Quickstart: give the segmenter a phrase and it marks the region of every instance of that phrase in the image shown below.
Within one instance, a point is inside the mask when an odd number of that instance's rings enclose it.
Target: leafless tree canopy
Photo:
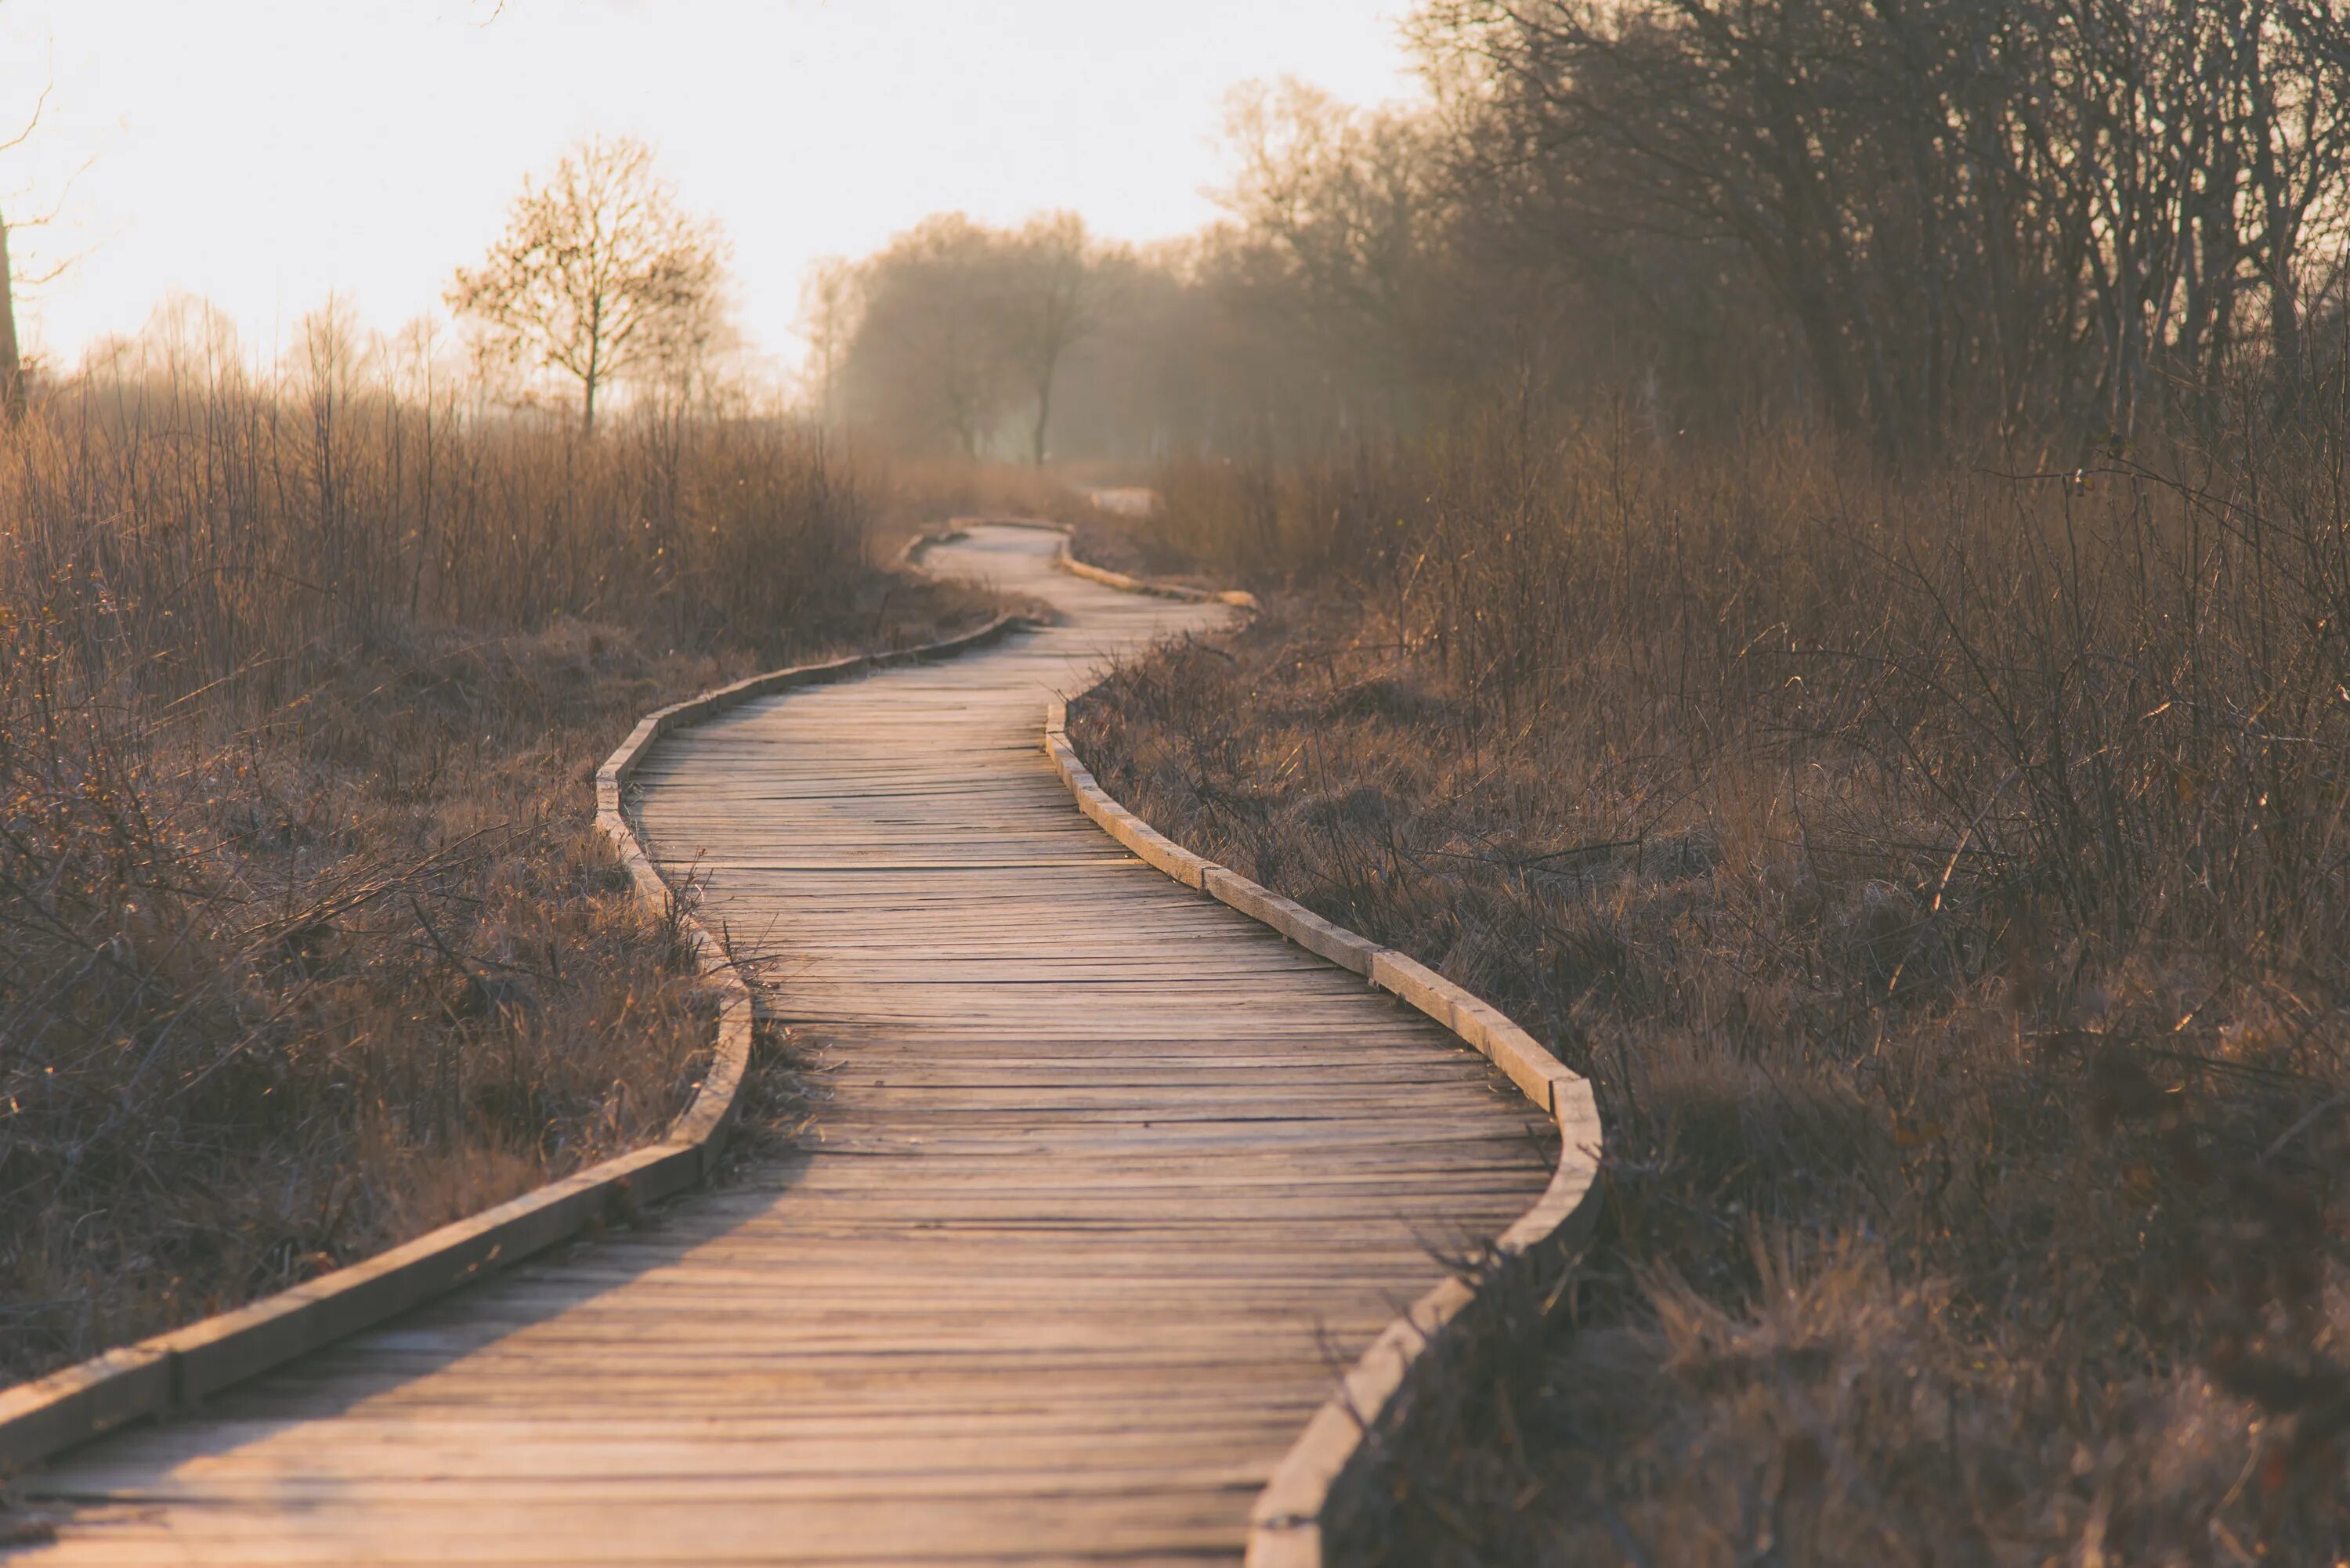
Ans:
[[[1074,357],[1045,328],[1034,358],[1013,350],[987,275],[1014,241],[947,219],[913,232],[864,268],[866,322],[847,352],[858,410],[904,439],[972,451],[1006,440],[1007,410],[1064,407],[1056,443],[1065,453],[1311,447],[1351,430],[1411,430],[1496,394],[1631,397],[1661,430],[1796,410],[1904,452],[1986,435],[2086,444],[2129,441],[2157,409],[2191,410],[2234,367],[2289,382],[2307,361],[2311,335],[2341,330],[2333,305],[2350,206],[2350,22],[2331,0],[1428,0],[1411,24],[1434,103],[1419,110],[1357,110],[1295,83],[1243,91],[1230,106],[1227,221],[1191,241],[1146,254],[1094,253],[1086,270],[1119,297]],[[912,373],[921,364],[953,388],[926,406]]]
[[[2185,5],[2124,0],[1944,0],[1890,5],[1857,0],[1644,0],[1617,4],[1439,0],[1419,21],[1423,43],[1463,81],[1454,165],[1462,182],[1555,250],[1576,282],[1591,284],[1649,255],[1670,259],[1660,275],[1687,277],[1692,254],[1719,256],[1784,334],[1807,396],[1833,420],[1898,446],[1986,418],[2007,427],[2051,418],[2072,428],[2128,437],[2159,384],[2209,384],[2230,352],[2253,337],[2287,374],[2301,362],[2307,302],[2322,292],[2339,242],[2345,158],[2350,154],[2350,27],[2334,5],[2246,0]]]
[[[566,153],[545,185],[529,180],[510,211],[507,226],[480,266],[458,269],[446,297],[451,307],[483,325],[493,351],[510,364],[558,374],[577,383],[583,429],[593,431],[599,397],[617,380],[684,370],[712,349],[723,329],[724,241],[713,224],[683,212],[643,142],[591,138]]]
[[[838,384],[841,367],[855,314],[858,277],[856,267],[844,258],[831,256],[816,264],[802,281],[799,328],[809,348],[808,390],[818,424],[829,425],[838,419]]]
[[[956,214],[930,219],[849,272],[811,286],[810,333],[827,357],[837,343],[845,393],[853,410],[905,445],[980,455],[1009,424],[1020,426],[1025,455],[1039,464],[1045,459],[1056,385],[1076,349],[1098,327],[1107,259],[1074,213],[1043,215],[1017,231],[992,230]]]
[[[1062,213],[1034,222],[1014,236],[1004,255],[1004,275],[1001,301],[1005,346],[1023,390],[1034,400],[1029,457],[1039,466],[1045,461],[1055,379],[1069,352],[1097,325],[1098,288],[1092,267],[1091,244],[1083,224],[1075,214]]]

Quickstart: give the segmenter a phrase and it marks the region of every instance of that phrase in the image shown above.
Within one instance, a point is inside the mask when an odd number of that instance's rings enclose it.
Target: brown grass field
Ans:
[[[2350,1118],[2350,556],[2343,403],[2254,403],[2202,443],[2046,477],[1977,462],[1886,476],[1866,456],[1799,431],[1660,449],[1617,420],[1505,422],[1284,469],[1198,461],[1170,466],[1153,550],[1253,582],[1269,607],[1245,632],[1164,649],[1078,705],[1072,735],[1111,792],[1183,842],[1450,974],[1503,1007],[1596,1081],[1609,1130],[1598,1238],[1551,1300],[1511,1299],[1392,1433],[1342,1547],[1348,1563],[1691,1565],[2334,1563],[2350,1549],[2342,1441],[2350,1426],[2340,1179]]]
[[[0,1382],[20,1377],[316,1274],[645,1139],[689,1094],[708,1042],[708,1011],[663,922],[644,915],[593,826],[593,770],[644,710],[754,670],[849,649],[917,643],[974,622],[988,606],[890,571],[874,528],[885,482],[780,421],[647,411],[590,444],[553,425],[463,412],[450,399],[402,398],[340,364],[330,341],[292,384],[270,389],[168,369],[59,386],[0,450]]]

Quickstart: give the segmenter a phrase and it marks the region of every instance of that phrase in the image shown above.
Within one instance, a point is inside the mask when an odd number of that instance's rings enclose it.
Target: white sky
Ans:
[[[587,131],[638,134],[654,144],[689,205],[718,216],[734,242],[742,323],[756,348],[793,360],[800,276],[814,257],[866,253],[930,212],[958,208],[993,223],[1068,206],[1107,236],[1144,240],[1186,232],[1214,215],[1206,193],[1229,172],[1216,141],[1225,92],[1243,80],[1295,75],[1357,102],[1414,93],[1397,25],[1409,0],[0,0],[0,137],[21,124],[46,78],[55,83],[47,114],[30,141],[0,156],[0,199],[18,220],[62,203],[55,224],[19,236],[19,273],[80,257],[24,303],[27,336],[56,362],[70,363],[95,336],[136,330],[169,290],[208,296],[236,319],[248,348],[266,355],[332,290],[351,298],[367,324],[391,329],[437,305],[449,271],[486,246],[521,182]]]

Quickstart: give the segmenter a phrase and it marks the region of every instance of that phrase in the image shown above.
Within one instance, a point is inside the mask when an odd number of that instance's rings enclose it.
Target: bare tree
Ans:
[[[1075,213],[1040,215],[1015,232],[980,225],[959,213],[936,216],[896,237],[889,247],[853,267],[820,266],[804,292],[803,319],[827,395],[836,383],[856,412],[912,447],[951,445],[973,457],[993,444],[1025,401],[1027,454],[1039,465],[1046,459],[1056,388],[1074,349],[1100,326],[1105,257]]]
[[[561,373],[579,384],[582,429],[592,434],[599,396],[615,381],[648,372],[672,372],[707,352],[723,327],[724,242],[713,224],[681,210],[671,184],[656,173],[651,149],[632,138],[584,140],[565,154],[545,186],[529,181],[509,212],[507,227],[479,268],[459,268],[445,298],[452,308],[484,324],[492,348],[512,361]]]
[[[26,410],[26,388],[16,314],[15,264],[10,246],[11,226],[4,214],[0,214],[0,413],[10,426],[21,421]],[[52,86],[46,82],[22,130],[0,144],[0,151],[11,151],[26,141],[39,126]]]
[[[2210,384],[2264,303],[2267,364],[2290,379],[2301,358],[2301,309],[2315,233],[2334,222],[2350,159],[2350,16],[2318,0],[1432,0],[1417,21],[1422,45],[1448,60],[1463,83],[1464,160],[1496,171],[1489,189],[1526,192],[1565,268],[1590,276],[1626,255],[1638,273],[1673,276],[1672,254],[1732,255],[1799,355],[1812,400],[1836,424],[1871,431],[1887,449],[1928,448],[1958,431],[2054,424],[2085,440],[2128,441],[2147,403]],[[1689,291],[1669,290],[1658,315],[1686,314]]]
[[[21,421],[27,409],[26,376],[16,319],[16,293],[20,278],[11,242],[18,231],[47,223],[47,217],[13,223],[0,214],[0,414],[10,426]],[[21,281],[36,286],[54,279],[73,264],[71,257]],[[0,151],[16,143],[0,144]]]
[[[838,383],[844,357],[852,337],[859,306],[858,270],[845,258],[835,256],[817,261],[805,278],[801,293],[801,332],[809,343],[809,371],[814,380],[817,420],[828,424],[837,417]]]
[[[841,363],[842,389],[853,410],[910,449],[948,445],[968,458],[981,455],[1004,418],[1012,379],[1002,308],[1004,237],[957,213],[937,216],[896,237],[887,248],[858,265],[856,286],[860,306]]]
[[[1059,213],[1032,220],[1007,246],[1001,306],[1006,350],[1034,398],[1030,459],[1038,467],[1045,463],[1055,377],[1072,348],[1098,326],[1098,290],[1092,243],[1080,218],[1073,213]]]
[[[1429,122],[1409,111],[1356,109],[1292,78],[1272,87],[1252,82],[1228,99],[1225,140],[1239,163],[1238,179],[1219,199],[1238,223],[1226,267],[1237,300],[1297,355],[1327,367],[1342,412],[1409,424],[1412,384],[1426,358],[1422,338],[1434,296],[1432,252],[1446,224]]]
[[[0,410],[11,425],[21,421],[26,411],[26,399],[21,353],[16,327],[12,259],[9,253],[7,226],[5,217],[0,215]]]

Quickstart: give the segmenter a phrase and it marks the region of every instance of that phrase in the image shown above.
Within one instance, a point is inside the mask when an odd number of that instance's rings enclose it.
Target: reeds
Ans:
[[[869,565],[868,484],[818,439],[782,420],[649,405],[595,441],[361,355],[330,321],[272,383],[201,356],[161,356],[50,388],[0,444],[0,1378],[18,1376],[306,1277],[643,1139],[689,1094],[708,1035],[703,999],[592,830],[592,770],[642,710],[748,670],[843,648],[921,640],[975,607]]]
[[[1110,788],[1182,839],[1489,995],[1596,1079],[1611,1133],[1601,1242],[1552,1312],[1520,1311],[1516,1338],[1420,1401],[1347,1546],[1348,1561],[1399,1563],[1941,1563],[2332,1561],[2350,1546],[2341,1443],[2350,1419],[2340,1235],[2350,1127],[2350,514],[2339,483],[2350,409],[2248,397],[2224,437],[2082,473],[2012,476],[1995,462],[1897,475],[1800,430],[1711,448],[1656,447],[1615,421],[1509,421],[1283,472],[1193,464],[1165,480],[1170,537],[1275,589],[1265,619],[1227,646],[1179,645],[1126,671],[1072,715],[1080,747]]]

